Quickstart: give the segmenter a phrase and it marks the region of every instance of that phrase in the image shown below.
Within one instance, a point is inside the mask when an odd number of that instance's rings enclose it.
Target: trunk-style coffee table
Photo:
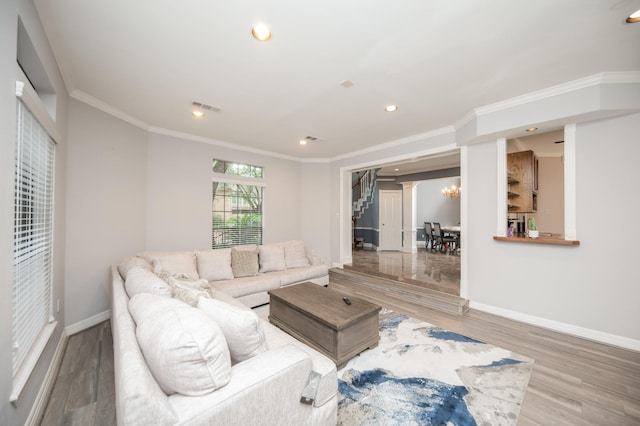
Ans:
[[[378,313],[382,307],[355,297],[349,297],[350,305],[345,303],[341,292],[311,283],[307,282],[270,291],[270,322],[300,340],[316,349],[333,360],[339,369],[350,359],[364,350],[377,346],[379,340],[378,321]]]

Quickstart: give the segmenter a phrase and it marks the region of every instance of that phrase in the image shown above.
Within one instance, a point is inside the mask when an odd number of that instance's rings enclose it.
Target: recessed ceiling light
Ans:
[[[394,171],[396,171],[396,172],[400,170],[399,168],[395,168]]]
[[[627,17],[626,22],[629,23],[633,23],[640,22],[640,10],[637,10],[637,11],[633,13]]]
[[[198,110],[193,110],[192,113],[193,116],[197,118],[203,118],[205,114],[202,111]]]
[[[270,29],[264,24],[261,23],[256,25],[252,28],[252,36],[256,39],[260,41],[266,41],[270,40],[272,35]]]
[[[531,128],[527,128],[526,131],[529,132],[533,132],[539,129],[536,127],[529,127]]]
[[[389,105],[385,107],[385,111],[388,112],[393,112],[397,111],[398,108],[397,105]]]
[[[299,142],[300,145],[305,145],[307,144],[307,140],[303,139],[302,138]]]

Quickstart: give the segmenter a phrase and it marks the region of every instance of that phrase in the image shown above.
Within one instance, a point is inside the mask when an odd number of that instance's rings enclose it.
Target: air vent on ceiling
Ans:
[[[321,140],[321,139],[317,137],[313,136],[306,136],[304,139],[310,142],[322,141]]]
[[[192,104],[195,107],[204,110],[212,111],[218,113],[223,111],[223,109],[219,107],[210,105],[195,101],[193,101]]]

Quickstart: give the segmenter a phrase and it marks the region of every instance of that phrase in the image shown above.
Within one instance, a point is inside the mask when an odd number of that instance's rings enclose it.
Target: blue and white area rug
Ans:
[[[430,324],[383,308],[380,314],[380,342],[376,348],[368,350],[351,360],[338,372],[339,388],[338,425],[515,425],[533,366],[533,360],[503,349],[434,326]]]

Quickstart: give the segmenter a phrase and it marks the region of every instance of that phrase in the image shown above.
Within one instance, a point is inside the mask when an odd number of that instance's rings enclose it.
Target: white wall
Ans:
[[[32,2],[28,0],[2,0],[0,4],[0,141],[0,224],[0,279],[2,283],[0,290],[1,309],[0,314],[0,354],[0,425],[22,425],[27,418],[42,384],[65,326],[64,310],[54,313],[57,326],[35,367],[16,405],[9,404],[9,399],[12,389],[12,366],[11,357],[12,335],[12,299],[13,259],[14,175],[16,99],[15,86],[16,76],[17,16],[21,18],[43,66],[57,94],[56,117],[56,129],[61,137],[56,148],[55,183],[53,270],[53,299],[63,299],[65,290],[65,255],[64,251],[65,241],[66,122],[67,97],[64,85]]]
[[[158,134],[149,134],[148,158],[146,224],[146,248],[152,250],[165,250],[211,248],[212,173],[211,166],[214,158],[260,166],[264,167],[264,181],[266,185],[264,205],[264,230],[263,239],[265,243],[301,238],[300,197],[301,166],[299,162],[250,152],[237,150],[206,143],[186,140]]]
[[[109,304],[110,265],[118,262],[126,256],[143,250],[145,246],[146,179],[147,161],[147,132],[76,100],[71,100],[69,108],[69,141],[67,177],[67,221],[70,225],[67,230],[66,259],[67,283],[66,304],[66,315],[69,326],[108,310]]]
[[[450,198],[442,196],[442,189],[453,185],[460,186],[460,178],[442,178],[422,181],[417,184],[416,195],[416,200],[417,216],[416,214],[417,227],[422,227],[425,221],[438,222],[442,225],[456,225],[460,223],[460,197]]]
[[[539,320],[547,320],[550,326],[565,327],[568,332],[583,333],[597,337],[602,333],[607,334],[606,339],[619,335],[621,343],[629,339],[640,341],[640,311],[636,306],[640,296],[634,263],[638,253],[636,242],[640,236],[640,229],[631,223],[623,228],[624,237],[603,243],[601,230],[614,223],[611,212],[633,212],[640,208],[640,196],[636,190],[623,195],[619,192],[609,190],[623,182],[629,188],[640,186],[640,176],[637,172],[637,160],[640,156],[640,147],[637,143],[637,135],[640,130],[640,115],[636,114],[623,117],[578,124],[576,135],[576,151],[577,219],[579,246],[575,247],[494,242],[496,210],[493,200],[497,197],[495,179],[496,149],[494,143],[485,143],[469,147],[469,223],[465,229],[468,234],[468,297],[476,307],[487,308],[526,319],[531,316]]]
[[[305,242],[309,251],[313,254],[320,256],[328,264],[330,260],[330,234],[326,231],[330,229],[331,217],[330,201],[331,197],[329,184],[330,180],[330,166],[328,162],[303,163],[301,169],[301,180],[300,184],[301,198],[301,208],[300,212],[301,226],[301,237]]]

